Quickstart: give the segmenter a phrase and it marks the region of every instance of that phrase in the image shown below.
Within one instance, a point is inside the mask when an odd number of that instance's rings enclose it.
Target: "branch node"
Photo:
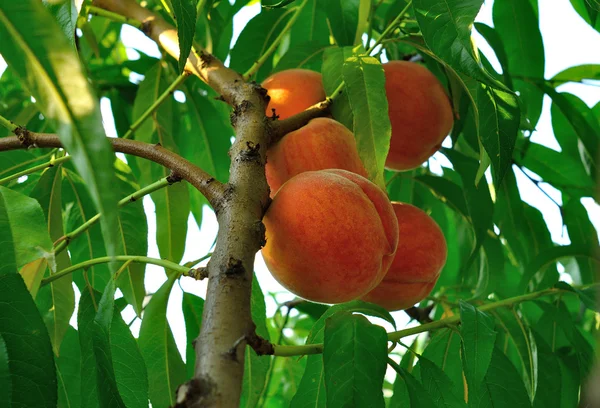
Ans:
[[[251,141],[247,141],[246,144],[247,149],[243,150],[239,155],[239,159],[242,161],[253,161],[260,162],[260,144],[255,144]]]
[[[270,117],[269,115],[268,118],[274,121],[278,119],[279,119],[279,115],[276,114],[276,110],[275,108],[271,108],[272,113]]]
[[[183,180],[183,177],[182,177],[173,171],[172,170],[168,177],[167,178],[167,182],[171,185],[180,181]]]
[[[146,36],[151,37],[152,27],[152,26],[154,19],[152,18],[148,18],[141,22],[140,29]]]
[[[245,274],[245,269],[241,260],[230,257],[228,261],[224,271],[222,271],[225,275],[234,276],[244,276]]]
[[[230,116],[231,124],[235,129],[236,125],[237,118],[243,114],[248,111],[248,109],[252,106],[251,102],[245,99],[240,103],[235,105],[233,110]]]
[[[208,268],[206,267],[200,267],[196,268],[192,268],[187,272],[182,275],[187,276],[195,279],[196,280],[202,280],[209,277]]]
[[[33,136],[31,132],[24,127],[23,126],[19,126],[14,130],[14,134],[18,137],[19,142],[25,147],[27,148],[36,147],[35,143],[32,136]]]
[[[215,403],[214,391],[216,388],[216,384],[208,378],[204,377],[200,377],[198,378],[194,378],[178,387],[176,393],[176,403],[174,408],[197,408],[209,406],[213,406]]]
[[[268,90],[262,87],[260,84],[256,83],[256,81],[252,81],[251,83],[250,81],[250,86],[252,87],[253,91],[257,93],[262,97],[266,104],[270,101],[270,97],[268,94]]]
[[[403,311],[412,319],[417,321],[422,324],[433,322],[429,315],[433,309],[433,304],[426,307],[421,308],[413,306]]]
[[[202,65],[200,66],[204,69],[206,68],[213,62],[214,58],[212,55],[207,53],[203,50],[200,53],[200,58]]]
[[[263,222],[259,220],[256,224],[256,226],[257,240],[259,244],[259,248],[263,248],[266,244],[266,228]]]

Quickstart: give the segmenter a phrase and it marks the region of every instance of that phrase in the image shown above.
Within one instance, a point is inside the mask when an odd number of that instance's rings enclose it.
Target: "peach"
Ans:
[[[386,81],[385,87],[388,101],[388,108],[392,131],[389,152],[386,161],[386,167],[395,170],[408,170],[418,167],[437,151],[453,126],[453,114],[449,99],[443,87],[434,75],[427,68],[415,63],[403,61],[391,61],[383,65]]]
[[[384,191],[362,176],[344,170],[333,169],[304,172],[292,178],[284,184],[275,196],[263,220],[266,228],[266,244],[261,253],[269,270],[277,281],[296,295],[315,302],[334,303],[346,302],[360,297],[376,286],[383,278],[392,262],[398,241],[397,221],[391,205]]]
[[[322,82],[322,77],[320,73],[304,69],[291,69],[278,72],[270,76],[262,83],[262,87],[266,89],[270,98],[266,111],[267,116],[271,116],[273,108],[280,119],[284,119],[305,110],[316,103],[323,101],[326,97]]]
[[[266,176],[271,190],[271,196],[275,195],[281,185],[294,176],[305,171],[331,169],[335,168],[347,170],[367,177],[366,171],[359,157],[354,136],[344,125],[332,119],[326,118],[316,118],[301,128],[286,135],[267,152]]]
[[[361,299],[377,304],[391,311],[405,309],[424,299],[432,290],[439,277],[447,257],[447,245],[442,231],[433,219],[422,210],[410,204],[393,202],[392,205],[398,220],[399,236],[399,243],[395,257],[387,273],[380,284]]]

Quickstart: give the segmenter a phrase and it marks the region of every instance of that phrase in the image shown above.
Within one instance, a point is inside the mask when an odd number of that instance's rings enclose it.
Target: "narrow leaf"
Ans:
[[[10,398],[1,400],[10,406],[35,407],[55,407],[57,402],[57,383],[56,372],[51,343],[43,321],[20,275],[15,273],[0,274],[0,317],[0,366],[0,383],[10,386],[2,391],[3,396]]]
[[[186,336],[186,365],[188,377],[193,377],[196,357],[194,346],[194,340],[199,336],[202,321],[202,317],[204,306],[204,299],[190,293],[184,292],[182,300],[182,309],[185,322]]]
[[[333,0],[321,2],[327,15],[330,27],[336,42],[340,46],[351,46],[355,44],[355,40],[359,26],[359,16],[360,0]]]
[[[419,358],[420,370],[422,382],[427,392],[438,406],[448,408],[466,408],[466,405],[462,397],[455,394],[452,382],[442,369],[426,358]]]
[[[192,47],[196,25],[196,1],[192,0],[171,0],[171,2],[177,26],[179,45],[179,51],[178,68],[179,74],[183,72]]]
[[[62,408],[79,407],[81,403],[81,380],[80,376],[81,364],[81,354],[79,342],[79,334],[73,327],[69,326],[66,331],[61,344],[60,352],[56,358],[56,364],[58,384],[58,407]]]

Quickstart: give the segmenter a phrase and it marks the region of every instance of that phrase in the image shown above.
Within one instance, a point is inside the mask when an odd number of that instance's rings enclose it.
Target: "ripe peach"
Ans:
[[[287,181],[275,196],[264,218],[267,242],[262,252],[266,265],[276,280],[289,290],[299,296],[312,301],[330,303],[338,303],[353,300],[365,294],[379,283],[387,271],[392,261],[398,241],[397,221],[390,202],[383,191],[364,177],[345,170],[332,169],[327,170],[303,172]]]
[[[262,83],[262,87],[267,89],[270,100],[266,110],[269,117],[272,113],[273,108],[280,119],[284,119],[298,113],[319,102],[323,101],[326,97],[322,82],[322,75],[316,72],[304,69],[290,69],[278,72],[270,76]]]
[[[361,299],[377,304],[389,310],[396,310],[405,309],[424,299],[433,289],[447,258],[447,245],[442,231],[433,219],[422,210],[409,204],[393,202],[392,205],[398,220],[399,234],[399,242],[396,254],[391,266],[380,284]]]
[[[271,190],[271,196],[275,195],[281,185],[294,176],[305,171],[330,169],[335,168],[347,170],[367,177],[366,171],[359,157],[354,136],[346,127],[333,119],[325,118],[315,118],[303,127],[286,135],[267,152],[266,177]]]
[[[418,167],[438,150],[453,126],[453,115],[451,105],[444,89],[438,80],[427,68],[415,63],[403,61],[391,61],[383,65],[386,81],[385,87],[388,101],[388,108],[392,131],[389,153],[386,162],[386,167],[395,170],[408,170]]]

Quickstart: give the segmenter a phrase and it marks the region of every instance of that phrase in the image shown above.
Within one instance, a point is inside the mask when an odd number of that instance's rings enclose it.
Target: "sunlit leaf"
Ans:
[[[182,73],[186,64],[188,55],[189,55],[192,47],[196,25],[196,0],[170,0],[177,25],[178,38],[179,42],[179,52],[178,67],[179,73]]]

